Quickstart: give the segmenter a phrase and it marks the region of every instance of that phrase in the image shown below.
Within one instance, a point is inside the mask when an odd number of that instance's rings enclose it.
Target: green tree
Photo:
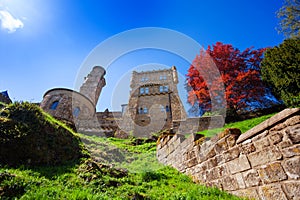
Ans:
[[[285,104],[290,107],[300,107],[300,39],[294,38],[285,40],[282,44],[273,48],[268,49],[265,53],[265,57],[261,63],[262,77],[264,81],[268,83],[271,87],[275,95],[283,100]]]
[[[285,0],[283,7],[277,12],[277,16],[280,20],[279,27],[278,29],[280,33],[282,33],[287,37],[285,38],[290,38],[295,37],[300,38],[300,0]]]

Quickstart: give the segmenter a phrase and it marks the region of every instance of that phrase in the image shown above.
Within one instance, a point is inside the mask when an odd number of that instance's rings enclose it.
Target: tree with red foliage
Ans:
[[[187,74],[188,102],[193,105],[199,102],[199,107],[204,111],[212,111],[221,110],[226,108],[230,113],[234,114],[245,109],[252,101],[260,102],[265,94],[266,88],[261,79],[260,63],[262,60],[264,49],[260,49],[256,50],[249,48],[241,52],[239,49],[235,48],[230,44],[224,44],[218,41],[214,46],[208,46],[207,51],[201,50],[199,55],[197,55],[189,69]]]

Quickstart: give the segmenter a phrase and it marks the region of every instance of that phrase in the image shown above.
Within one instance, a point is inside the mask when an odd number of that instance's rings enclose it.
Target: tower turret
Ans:
[[[173,73],[173,80],[175,84],[178,84],[178,77],[177,70],[175,66],[171,66],[173,67],[171,68]]]
[[[85,79],[85,80],[81,87],[80,88],[80,93],[84,95],[90,99],[94,104],[96,106],[97,103],[102,89],[106,84],[104,76],[106,73],[105,69],[104,68],[99,66],[95,66]]]

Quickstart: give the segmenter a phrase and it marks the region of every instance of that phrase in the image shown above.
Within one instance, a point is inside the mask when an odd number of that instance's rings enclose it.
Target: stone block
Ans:
[[[194,151],[196,155],[198,155],[200,151],[200,145],[194,145],[193,150]]]
[[[266,138],[261,138],[260,140],[254,141],[254,145],[257,151],[260,151],[269,146],[270,146],[270,143],[268,137],[264,137]]]
[[[295,115],[297,116],[294,116],[286,120],[284,123],[286,126],[292,126],[300,123],[300,115]]]
[[[283,167],[287,175],[292,179],[300,179],[300,157],[298,156],[296,157],[294,157],[284,161],[283,163]]]
[[[265,166],[262,166],[262,168],[258,170],[259,175],[264,184],[267,184],[275,182],[279,182],[288,178],[281,165],[279,162],[274,162],[276,163],[272,163]]]
[[[274,185],[268,185],[262,186],[259,188],[259,192],[261,197],[261,199],[268,200],[287,200],[287,198],[285,194],[282,189],[280,184],[276,184]]]
[[[225,177],[225,176],[229,174],[229,173],[228,169],[226,165],[220,165],[222,166],[218,166],[214,168],[214,174],[215,178],[213,179],[220,178]]]
[[[240,143],[256,135],[269,128],[274,126],[280,122],[285,120],[294,115],[300,111],[300,108],[292,108],[290,109],[286,109],[278,113],[267,120],[256,126],[240,136],[237,141],[237,143]]]
[[[238,157],[239,157],[240,153],[240,150],[238,146],[233,148],[232,148],[227,151],[223,153],[223,155],[225,162],[231,161],[232,160]]]
[[[212,168],[216,166],[217,166],[217,162],[215,158],[211,158],[206,161],[208,169]]]
[[[284,137],[283,141],[278,144],[279,148],[282,149],[289,147],[293,145],[293,143],[289,138],[285,139]]]
[[[221,153],[220,155],[216,155],[215,158],[217,162],[217,166],[218,165],[225,163],[225,160],[223,155]]]
[[[260,199],[260,198],[256,189],[257,188],[248,188],[246,189],[234,191],[230,192],[233,194],[240,197],[245,197],[251,199]]]
[[[299,200],[300,198],[300,182],[292,181],[288,181],[290,182],[285,182],[283,185],[283,187],[286,192],[285,192],[289,200],[290,199],[295,199]]]
[[[215,156],[216,154],[215,150],[213,149],[215,148],[210,148],[202,152],[205,158],[205,160],[206,160]]]
[[[175,145],[179,145],[180,144],[185,140],[185,136],[183,135],[176,134],[175,137],[176,135],[176,140],[174,142]]]
[[[232,174],[236,174],[235,173],[244,171],[250,169],[251,167],[247,158],[247,156],[243,155],[242,155],[236,159],[233,160],[227,163],[227,165],[229,169],[229,170]]]
[[[208,187],[215,187],[221,189],[222,189],[222,185],[219,180],[212,180],[214,181],[207,182],[205,185]]]
[[[257,186],[261,184],[261,180],[257,171],[258,170],[252,169],[250,170],[249,170],[243,173],[244,180],[247,187],[250,187]]]
[[[191,144],[191,141],[187,139],[185,139],[181,144],[181,148],[184,149],[186,149],[187,146]]]
[[[269,135],[269,140],[272,146],[273,145],[274,145],[282,141],[283,136],[281,132],[278,131]]]
[[[208,168],[207,161],[202,163],[201,163],[197,165],[199,169],[200,173],[202,171],[203,172],[207,170]]]
[[[248,158],[250,162],[252,167],[257,167],[255,166],[263,165],[270,162],[278,160],[282,158],[282,155],[280,151],[274,146],[269,146],[271,147],[266,148],[262,151],[252,153],[248,155]]]
[[[241,151],[245,154],[249,154],[255,151],[256,151],[256,149],[253,143],[251,142],[246,144],[241,144]]]
[[[209,170],[208,170],[204,173],[206,173],[206,182],[209,182],[213,180],[217,179],[217,177],[215,177],[216,171],[215,173],[215,169],[211,169]]]
[[[196,156],[197,158],[199,163],[204,162],[206,159],[203,153],[201,152]]]
[[[241,133],[240,131],[238,128],[239,132],[236,132],[236,134],[230,134],[226,139],[226,140],[228,147],[234,147],[236,144],[236,142],[239,137]]]
[[[191,167],[197,165],[195,164],[199,164],[198,163],[196,158],[194,158],[190,159],[187,163],[187,167]]]
[[[277,132],[287,127],[287,125],[283,123],[281,123],[276,125],[270,129],[270,132]]]
[[[197,174],[201,171],[200,164],[196,164],[198,165],[195,165],[195,173]]]
[[[168,148],[169,146],[168,151],[170,155],[175,149],[175,147],[173,143],[169,143]]]
[[[297,124],[297,125],[290,127],[287,129],[288,134],[291,140],[294,144],[300,143],[300,124]]]
[[[300,144],[298,144],[293,146],[292,146],[288,148],[282,149],[281,151],[284,157],[287,158],[295,156],[299,156],[300,154]]]
[[[227,176],[221,179],[220,180],[220,181],[222,185],[224,190],[229,191],[233,191],[238,189],[239,187],[237,181],[234,177],[230,176]]]
[[[236,175],[235,173],[235,178],[237,181],[239,188],[240,189],[244,189],[246,187],[245,183],[243,179],[243,177],[241,173],[237,173]]]
[[[226,140],[226,138],[223,138],[216,143],[214,149],[215,147],[215,151],[218,155],[219,154],[227,150],[228,150],[228,146]]]
[[[187,152],[187,160],[189,160],[196,157],[195,151],[191,151]]]

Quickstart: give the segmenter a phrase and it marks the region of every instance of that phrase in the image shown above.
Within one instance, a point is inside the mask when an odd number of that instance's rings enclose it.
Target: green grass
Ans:
[[[32,167],[27,167],[21,166],[14,168],[6,166],[0,165],[0,199],[121,199],[154,199],[187,200],[202,199],[206,200],[225,199],[242,199],[215,188],[210,188],[197,184],[193,183],[191,177],[178,172],[176,169],[158,163],[156,156],[156,142],[147,143],[142,141],[140,145],[136,145],[137,141],[133,138],[129,139],[104,138],[76,133],[93,158],[97,161],[99,168],[91,168],[93,162],[87,158],[82,158],[80,162],[65,164],[60,166]],[[199,133],[211,136],[216,134],[227,128],[239,128],[243,133],[274,115],[274,114],[264,116],[235,123],[226,124],[223,128],[206,131]],[[65,125],[46,114],[47,119],[56,126],[65,126]]]
[[[141,172],[146,170],[150,171],[159,169],[163,167],[163,165],[157,162],[156,155],[156,142],[146,143],[139,145],[135,145],[135,138],[125,140],[116,138],[105,138],[94,136],[88,136],[83,134],[79,134],[82,139],[82,141],[86,147],[91,153],[92,157],[93,157],[105,164],[109,164],[119,168],[125,168],[131,172]]]
[[[274,114],[270,114],[259,117],[246,120],[242,121],[225,124],[224,126],[225,127],[208,130],[202,131],[197,133],[205,135],[207,137],[211,137],[223,131],[227,128],[236,128],[240,129],[242,133],[244,133],[257,125],[268,119],[276,114],[277,113],[272,113]]]
[[[114,168],[108,169],[104,168],[100,171],[94,170],[89,170],[83,159],[82,164],[72,164],[54,167],[36,167],[30,168],[22,166],[15,168],[4,166],[0,166],[0,195],[1,199],[101,199],[172,199],[176,200],[187,199],[241,199],[215,188],[209,188],[192,182],[191,178],[170,167],[159,164],[155,155],[155,142],[142,144],[135,146],[132,139],[122,139],[93,137],[79,134],[88,148],[92,151],[99,150],[96,154],[96,159],[101,160],[101,156],[105,157],[104,152],[107,150],[116,153],[107,156],[123,157],[123,160],[103,160],[108,164],[129,169],[127,175],[121,177],[113,176]],[[103,151],[103,154],[98,152]]]

